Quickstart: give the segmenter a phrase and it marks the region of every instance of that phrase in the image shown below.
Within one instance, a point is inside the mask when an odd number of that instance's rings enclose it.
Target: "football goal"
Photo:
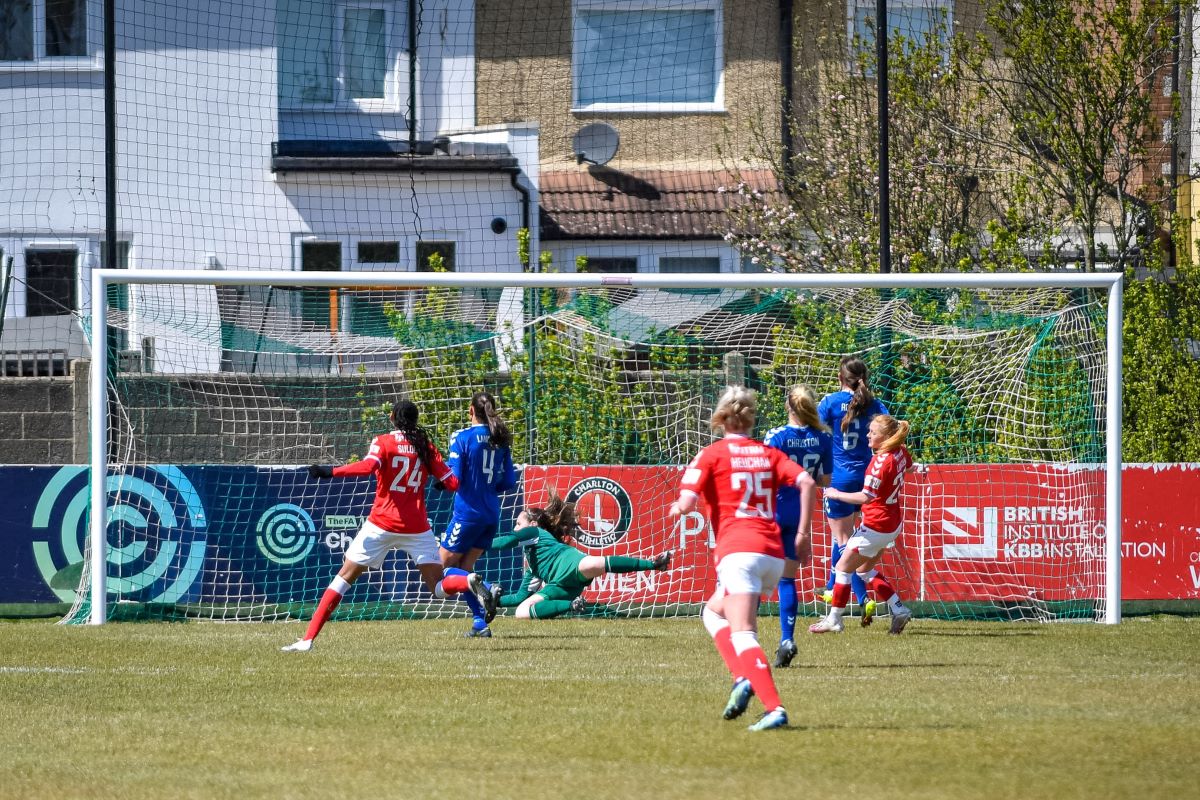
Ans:
[[[556,493],[577,504],[580,547],[591,553],[646,556],[673,550],[669,572],[602,576],[585,591],[586,614],[610,616],[694,615],[715,581],[712,530],[702,512],[676,520],[667,516],[684,464],[714,437],[707,421],[724,386],[743,383],[760,393],[757,435],[785,422],[787,389],[806,383],[818,397],[837,390],[839,359],[850,353],[866,360],[873,391],[895,417],[910,421],[909,450],[925,468],[905,481],[905,531],[881,564],[918,615],[956,619],[1120,621],[1121,276],[1106,274],[977,274],[923,275],[350,273],[94,270],[91,297],[94,348],[91,377],[91,467],[76,477],[80,499],[52,558],[87,561],[70,622],[187,618],[245,620],[306,618],[337,569],[374,496],[371,479],[311,480],[305,467],[361,459],[373,436],[387,431],[389,406],[402,396],[418,404],[421,421],[443,452],[452,432],[467,425],[468,399],[479,389],[493,393],[513,430],[520,485],[504,498],[502,529],[525,507]],[[467,614],[465,605],[429,597],[410,562],[400,553],[354,585],[334,618],[379,619]],[[799,575],[811,615],[828,571],[829,534],[820,512],[814,522],[815,559]],[[487,579],[512,588],[521,577],[521,552],[488,553],[476,567]],[[434,534],[445,531],[452,499],[448,493],[427,489]]]

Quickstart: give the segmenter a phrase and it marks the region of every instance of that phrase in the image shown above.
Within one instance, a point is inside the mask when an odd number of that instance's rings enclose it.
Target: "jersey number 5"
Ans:
[[[421,469],[410,469],[412,464],[408,456],[393,456],[391,468],[396,471],[396,475],[389,488],[393,492],[419,491],[421,482]]]
[[[761,472],[734,472],[731,476],[731,484],[733,489],[742,491],[741,501],[735,513],[736,518],[762,518],[773,519],[773,490],[766,485],[771,473]]]

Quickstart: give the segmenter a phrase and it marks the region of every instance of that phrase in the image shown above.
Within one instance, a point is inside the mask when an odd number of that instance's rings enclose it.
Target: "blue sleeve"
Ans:
[[[780,449],[778,445],[776,444],[775,439],[782,429],[779,428],[774,428],[769,430],[763,442],[765,445],[776,449]]]
[[[876,403],[878,407],[877,414],[889,415],[890,412],[883,402],[876,398]]]
[[[510,491],[516,488],[517,484],[517,479],[516,470],[512,458],[511,450],[506,447],[501,448],[501,477],[494,489],[499,493]]]
[[[826,395],[818,404],[818,415],[822,423],[827,427],[832,429],[834,425],[832,410],[832,405],[830,402],[830,396]]]
[[[467,456],[465,441],[469,438],[460,435],[464,432],[461,430],[452,434],[448,451],[448,457],[449,465],[455,477],[461,482],[463,479],[463,470],[468,459]]]

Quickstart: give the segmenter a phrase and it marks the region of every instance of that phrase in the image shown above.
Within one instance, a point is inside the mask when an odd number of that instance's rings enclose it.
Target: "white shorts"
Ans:
[[[441,563],[436,539],[430,530],[416,534],[398,534],[385,531],[367,519],[362,526],[345,553],[345,558],[353,563],[372,568],[381,566],[390,550],[397,549],[405,551],[417,565]]]
[[[768,594],[775,589],[783,573],[784,559],[757,553],[739,552],[729,554],[722,558],[716,568],[718,579],[718,593],[722,590],[729,594],[753,594],[757,596]]]
[[[896,540],[902,531],[902,525],[890,533],[881,533],[863,526],[858,527],[848,540],[845,549],[857,551],[861,555],[867,558],[873,558],[881,553]]]

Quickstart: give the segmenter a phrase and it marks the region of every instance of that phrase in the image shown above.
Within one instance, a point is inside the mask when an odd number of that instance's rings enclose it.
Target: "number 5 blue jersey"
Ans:
[[[782,451],[790,460],[804,468],[816,480],[832,472],[832,438],[829,433],[805,426],[785,425],[771,429],[764,439],[764,444]],[[800,515],[800,492],[793,486],[781,486],[777,489],[776,504],[776,518],[780,525],[793,527],[798,523]]]
[[[491,447],[487,425],[476,425],[456,431],[451,437],[448,456],[449,465],[459,482],[453,505],[453,520],[458,522],[496,524],[500,516],[500,505],[498,495],[516,487],[516,472],[509,447]]]
[[[818,414],[822,422],[832,431],[833,441],[832,445],[833,459],[832,485],[836,488],[849,491],[857,491],[861,489],[863,477],[873,454],[867,441],[867,430],[871,420],[876,415],[888,413],[886,407],[876,398],[865,412],[855,417],[843,432],[842,422],[853,396],[851,392],[842,390],[825,396],[818,405]]]

